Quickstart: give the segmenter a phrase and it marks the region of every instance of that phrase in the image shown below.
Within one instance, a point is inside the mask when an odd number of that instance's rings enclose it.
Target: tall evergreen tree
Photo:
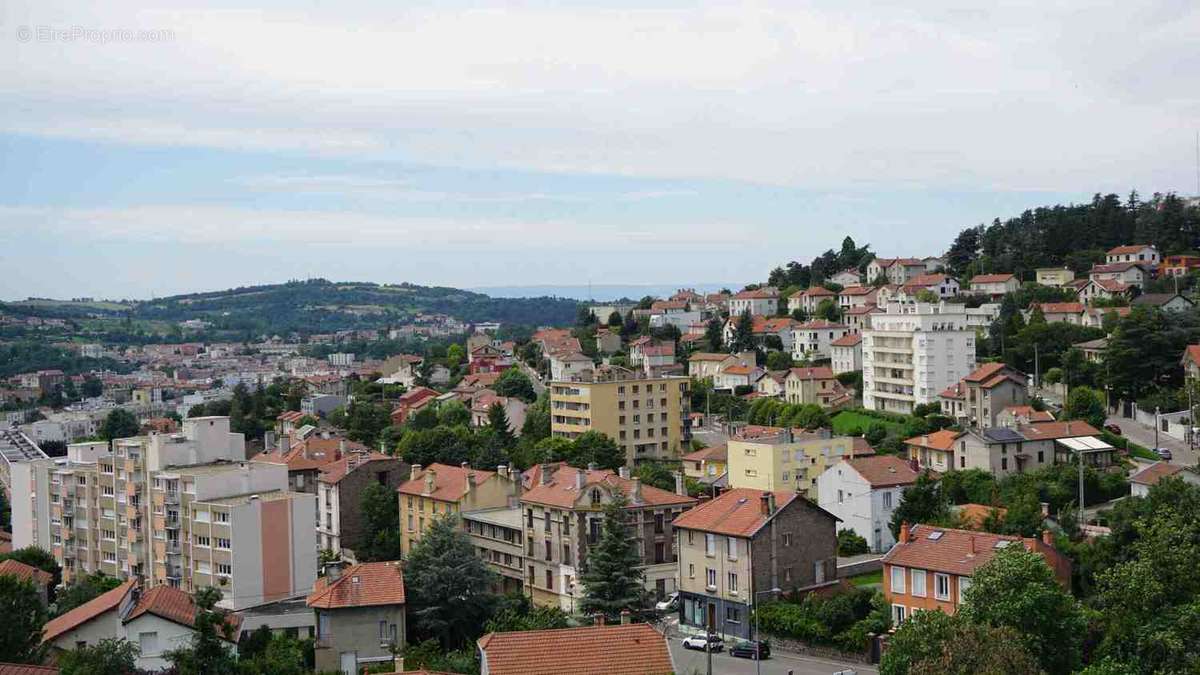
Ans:
[[[497,598],[490,591],[494,575],[477,555],[470,540],[460,527],[458,518],[450,513],[435,519],[410,552],[405,570],[405,583],[409,593],[408,615],[412,618],[414,631],[421,639],[436,638],[444,649],[454,648],[477,638],[484,623],[491,614]]]
[[[739,352],[754,350],[753,334],[753,318],[747,309],[739,316],[735,325],[734,334],[729,346],[730,352]]]
[[[504,447],[509,447],[516,441],[510,428],[510,422],[504,407],[498,402],[494,402],[488,409],[488,427],[497,443]]]
[[[0,575],[0,616],[5,617],[0,623],[0,662],[19,663],[38,663],[42,654],[42,627],[46,621],[46,611],[37,592],[31,582],[22,580],[10,575]]]
[[[399,559],[401,554],[398,492],[376,482],[372,482],[361,491],[360,503],[362,522],[362,530],[359,541],[354,543],[356,556],[361,561],[389,561]]]
[[[723,345],[723,322],[719,316],[715,316],[706,323],[705,334],[705,338],[708,343],[709,350],[713,352],[721,352]]]
[[[625,521],[625,508],[628,503],[623,494],[617,492],[606,506],[599,541],[588,549],[585,571],[580,575],[586,594],[580,604],[582,611],[589,613],[601,613],[611,620],[618,620],[622,610],[638,611],[645,606],[644,573],[640,568],[641,558],[636,548],[637,540],[629,536]]]

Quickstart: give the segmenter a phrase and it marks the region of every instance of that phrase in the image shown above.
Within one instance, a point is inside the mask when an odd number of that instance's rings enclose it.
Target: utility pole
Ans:
[[[1034,343],[1035,359],[1035,375],[1034,379],[1035,389],[1040,390],[1040,371],[1039,348],[1037,342]]]
[[[1155,410],[1155,450],[1156,454],[1159,447],[1159,430],[1160,424],[1159,420],[1160,412],[1160,407],[1156,405]]]

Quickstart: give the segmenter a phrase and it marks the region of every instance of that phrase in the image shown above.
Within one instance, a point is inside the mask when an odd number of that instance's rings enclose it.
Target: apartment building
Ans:
[[[953,418],[964,427],[989,428],[997,425],[999,415],[1009,407],[1028,404],[1028,393],[1024,374],[1002,363],[987,363],[974,370],[957,383],[939,395],[943,413]]]
[[[830,343],[830,349],[831,369],[835,375],[862,370],[862,337],[858,334],[850,333]]]
[[[912,304],[889,303],[886,312],[873,315],[870,328],[863,331],[863,403],[865,408],[907,414],[917,405],[935,402],[941,392],[971,372],[975,365],[975,329],[970,326],[968,316],[961,305],[916,303]]]
[[[521,496],[520,506],[524,514],[525,539],[526,589],[534,603],[544,606],[555,606],[572,613],[584,592],[579,575],[586,562],[589,547],[599,541],[606,506],[620,493],[625,496],[629,533],[641,555],[646,588],[660,600],[676,589],[676,556],[672,522],[682,513],[696,504],[697,500],[685,494],[682,475],[677,474],[675,493],[642,484],[638,478],[630,478],[628,469],[623,467],[620,472],[545,465],[538,473],[536,482]]]
[[[407,464],[391,456],[379,453],[361,454],[353,453],[323,466],[317,481],[317,503],[318,507],[317,536],[319,549],[332,551],[349,560],[356,560],[353,548],[359,546],[362,533],[362,494],[367,485],[378,484],[391,491],[396,490],[402,482],[408,478],[410,470]]]
[[[729,300],[729,314],[735,317],[747,312],[754,316],[769,316],[777,313],[779,302],[779,295],[776,290],[769,288],[742,291],[733,295]]]
[[[823,367],[798,367],[789,369],[784,379],[784,399],[791,404],[814,404],[826,407],[831,407],[849,402],[849,397],[836,378],[832,368]]]
[[[992,560],[998,551],[1009,546],[1024,546],[1027,550],[1041,554],[1054,571],[1056,579],[1065,587],[1070,588],[1071,560],[1052,546],[1052,534],[1046,530],[1041,538],[1026,538],[918,524],[901,526],[897,544],[883,557],[883,593],[891,608],[893,626],[900,624],[916,611],[940,610],[947,614],[955,614],[963,602],[974,572]]]
[[[1115,247],[1106,253],[1106,263],[1113,264],[1113,263],[1136,262],[1152,265],[1157,265],[1160,261],[1160,254],[1154,246],[1146,244],[1136,244],[1132,245],[1124,245]]]
[[[852,437],[834,436],[826,429],[813,432],[800,429],[761,427],[747,427],[730,437],[727,444],[728,482],[730,487],[777,491],[790,491],[805,494],[811,499],[817,500],[818,483],[817,479],[828,467],[844,458],[867,453],[856,446]]]
[[[525,557],[524,531],[522,509],[518,506],[477,510],[462,514],[463,526],[479,556],[497,576],[495,591],[502,594],[523,592],[525,579],[524,563]]]
[[[793,358],[799,360],[818,359],[826,359],[830,357],[830,347],[833,342],[849,334],[849,327],[843,324],[819,320],[815,320],[796,325],[792,329],[793,339],[791,343]]]
[[[596,371],[591,379],[555,380],[550,383],[551,431],[554,437],[573,439],[588,431],[597,431],[614,440],[625,452],[626,464],[631,466],[640,460],[677,459],[681,449],[690,440],[688,378],[681,376],[647,377],[624,368],[611,367]]]
[[[876,258],[868,264],[866,271],[868,283],[872,283],[881,276],[885,278],[889,284],[893,284],[899,286],[904,284],[908,281],[929,271],[924,260],[911,258]]]
[[[721,635],[745,639],[752,637],[751,616],[756,602],[774,600],[780,590],[790,592],[807,590],[837,583],[835,517],[795,492],[735,488],[679,516],[674,522],[678,549],[679,608],[681,625],[700,631],[709,628]]]
[[[509,472],[506,467],[495,472],[473,469],[465,462],[458,467],[435,463],[426,468],[416,464],[411,466],[409,478],[398,486],[402,555],[407,556],[422,534],[435,518],[447,514],[460,514],[476,510],[513,506],[520,489],[520,473],[515,471]]]
[[[223,605],[234,610],[304,593],[316,575],[316,548],[313,530],[316,516],[314,496],[287,492],[287,469],[281,465],[245,462],[243,435],[229,432],[229,417],[202,417],[185,420],[181,432],[69,445],[67,457],[30,463],[30,476],[14,490],[14,501],[31,507],[14,510],[14,518],[24,520],[17,531],[38,531],[62,567],[64,583],[98,570],[120,579],[143,577],[149,586],[167,585],[189,592],[210,585],[223,590]]]

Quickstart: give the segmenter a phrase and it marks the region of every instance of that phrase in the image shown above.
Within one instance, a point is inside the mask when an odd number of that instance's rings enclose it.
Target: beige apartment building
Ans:
[[[573,439],[588,431],[597,431],[613,439],[625,452],[627,465],[631,466],[640,460],[677,459],[683,446],[691,439],[688,424],[689,401],[687,376],[648,377],[623,368],[611,367],[597,372],[589,379],[551,381],[552,436]]]
[[[854,438],[846,436],[834,436],[827,430],[811,432],[802,429],[768,428],[767,433],[750,435],[742,433],[730,437],[727,444],[728,481],[730,488],[750,488],[769,491],[787,491],[800,492],[815,501],[817,497],[817,479],[825,470],[845,457],[851,457],[855,453],[866,454],[864,449],[855,449]]]
[[[285,466],[245,462],[243,435],[230,432],[229,417],[204,417],[185,420],[181,432],[69,445],[67,457],[32,462],[30,480],[13,493],[14,500],[47,505],[32,517],[47,520],[48,546],[62,567],[64,583],[98,570],[120,579],[142,577],[148,586],[166,585],[190,592],[211,585],[223,593],[222,605],[235,610],[305,593],[311,586],[316,574],[315,496],[288,492]]]

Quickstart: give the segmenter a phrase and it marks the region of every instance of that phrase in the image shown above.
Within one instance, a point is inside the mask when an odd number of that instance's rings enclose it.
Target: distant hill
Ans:
[[[378,327],[406,323],[419,314],[445,314],[467,322],[495,321],[511,325],[567,325],[576,319],[577,301],[553,297],[495,298],[480,293],[445,287],[430,287],[411,284],[380,284],[361,282],[332,282],[321,278],[270,285],[241,287],[227,290],[184,294],[126,304],[112,303],[53,301],[38,299],[4,304],[4,309],[11,313],[48,316],[128,317],[133,320],[182,321],[197,319],[210,322],[216,330],[297,331],[308,333],[360,327]]]
[[[479,287],[470,289],[497,298],[516,298],[532,296],[548,296],[574,299],[582,301],[591,300],[602,302],[618,301],[623,299],[638,300],[646,296],[661,297],[669,297],[681,288],[690,288],[700,293],[714,293],[724,288],[741,289],[745,282],[729,282],[725,283],[644,284],[631,284],[625,285],[611,284],[579,285],[543,285]]]

